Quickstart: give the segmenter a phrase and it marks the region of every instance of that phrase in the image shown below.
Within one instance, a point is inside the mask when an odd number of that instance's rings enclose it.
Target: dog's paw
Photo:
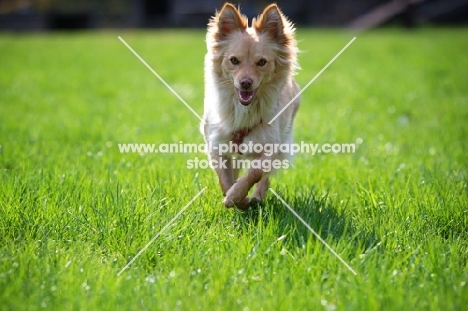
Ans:
[[[231,200],[227,200],[227,197],[226,197],[223,202],[225,206],[225,207],[230,208],[235,207],[241,210],[247,210],[249,207],[251,203],[251,199],[248,197],[246,197],[241,200],[237,202],[235,202]]]
[[[249,189],[246,184],[245,182],[239,181],[238,181],[228,190],[225,197],[225,201],[240,202],[249,195],[248,194]]]

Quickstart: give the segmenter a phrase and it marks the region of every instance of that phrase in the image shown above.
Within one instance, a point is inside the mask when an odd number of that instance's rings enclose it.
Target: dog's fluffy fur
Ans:
[[[267,124],[278,112],[282,110],[299,91],[298,86],[293,77],[298,68],[297,57],[297,46],[292,25],[275,4],[266,7],[262,14],[252,21],[252,26],[248,28],[248,20],[231,4],[227,3],[210,21],[206,38],[207,52],[205,59],[205,80],[204,123],[201,127],[206,142],[214,146],[231,143],[237,133],[243,133],[241,140],[244,144],[273,144],[292,143],[292,134],[293,120],[299,105],[299,97],[271,124]],[[241,155],[229,152],[219,155],[217,150],[212,150],[209,156],[218,163],[227,162],[227,167],[215,167],[223,194],[225,206],[246,209],[253,202],[258,202],[263,199],[268,188],[270,172],[255,168],[249,168],[244,176],[238,178],[239,170],[231,165],[233,157],[265,160],[284,159],[286,155],[279,153],[268,156],[254,153]],[[247,196],[253,184],[257,184],[252,197]]]

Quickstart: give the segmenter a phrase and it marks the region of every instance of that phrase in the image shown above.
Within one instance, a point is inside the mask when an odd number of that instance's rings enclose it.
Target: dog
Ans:
[[[300,103],[298,84],[294,81],[294,76],[299,67],[297,60],[298,49],[293,25],[283,14],[276,4],[268,5],[260,15],[253,19],[251,27],[248,26],[248,20],[233,4],[227,3],[209,22],[206,36],[207,52],[204,65],[205,81],[204,114],[201,129],[206,144],[209,148],[208,154],[211,165],[216,171],[224,198],[223,202],[226,207],[235,207],[245,211],[249,206],[260,203],[265,197],[269,184],[270,175],[278,168],[287,167],[288,155],[277,150],[272,153],[249,151],[239,152],[240,145],[293,144],[293,121]],[[258,166],[248,167],[245,174],[239,178],[240,168],[235,165],[237,159],[247,159],[261,163],[281,163],[269,170]],[[223,144],[233,147],[228,149],[217,147]],[[270,124],[268,123],[281,111],[283,112]],[[253,194],[249,197],[249,191],[256,184]]]

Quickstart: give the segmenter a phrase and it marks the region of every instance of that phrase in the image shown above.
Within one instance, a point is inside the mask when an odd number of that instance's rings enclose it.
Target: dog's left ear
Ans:
[[[272,4],[265,8],[262,14],[254,21],[253,26],[257,31],[266,33],[270,35],[274,39],[281,43],[286,39],[284,29],[284,24],[285,18],[276,4]]]

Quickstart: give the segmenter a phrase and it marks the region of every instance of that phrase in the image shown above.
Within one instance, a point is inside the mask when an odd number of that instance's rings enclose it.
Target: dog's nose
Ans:
[[[242,89],[247,90],[251,87],[253,83],[252,79],[248,78],[242,78],[240,81],[240,82]]]

